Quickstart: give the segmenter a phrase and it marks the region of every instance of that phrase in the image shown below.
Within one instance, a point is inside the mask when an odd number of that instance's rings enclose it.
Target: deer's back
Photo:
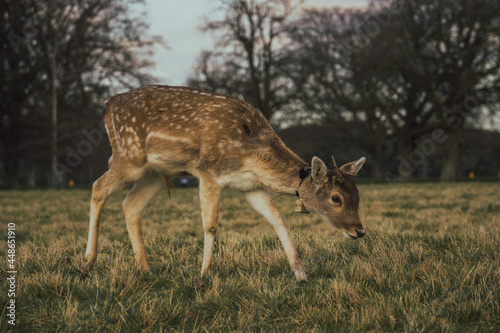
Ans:
[[[192,172],[195,168],[219,174],[240,168],[244,162],[253,156],[261,156],[274,145],[281,142],[261,113],[246,103],[236,98],[188,88],[164,86],[145,86],[113,97],[107,102],[104,121],[107,129],[113,151],[113,158],[119,158],[138,165],[149,164],[153,167],[168,169],[172,172]]]

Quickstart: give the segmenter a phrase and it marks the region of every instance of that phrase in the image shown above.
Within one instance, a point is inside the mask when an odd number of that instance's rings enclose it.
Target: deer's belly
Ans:
[[[217,178],[217,181],[221,187],[230,187],[239,190],[244,191],[248,191],[262,186],[262,183],[258,179],[254,173],[250,171],[240,171],[229,174],[221,176]]]

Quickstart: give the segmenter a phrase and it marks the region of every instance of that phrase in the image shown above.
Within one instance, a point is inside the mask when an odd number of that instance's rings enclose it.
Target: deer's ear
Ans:
[[[367,158],[363,157],[358,160],[344,165],[341,167],[340,168],[341,171],[345,173],[350,174],[354,176],[357,174],[362,167],[366,160],[366,159]]]
[[[318,184],[322,184],[328,181],[328,179],[327,174],[328,170],[326,166],[322,160],[317,157],[313,157],[311,164],[311,180],[316,183]]]

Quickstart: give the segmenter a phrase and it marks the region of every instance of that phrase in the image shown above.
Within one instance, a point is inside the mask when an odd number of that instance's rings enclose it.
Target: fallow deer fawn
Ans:
[[[97,254],[98,232],[102,208],[108,197],[128,184],[136,183],[123,202],[123,210],[136,261],[145,271],[149,269],[141,227],[141,216],[148,203],[165,187],[170,185],[170,176],[187,173],[199,179],[199,189],[204,231],[204,250],[201,274],[210,273],[212,262],[214,240],[218,224],[219,204],[221,191],[225,186],[243,191],[251,206],[268,220],[275,229],[284,248],[290,265],[298,281],[308,280],[280,212],[271,198],[269,191],[298,195],[306,209],[317,212],[324,220],[343,232],[346,237],[353,239],[361,237],[365,234],[358,213],[359,196],[354,177],[365,161],[365,157],[338,168],[335,164],[332,171],[318,158],[314,156],[309,169],[307,164],[285,146],[259,111],[237,98],[183,87],[157,86],[145,86],[113,97],[106,102],[104,121],[112,149],[109,170],[93,184],[92,192],[88,243],[81,273],[86,275],[94,264]]]

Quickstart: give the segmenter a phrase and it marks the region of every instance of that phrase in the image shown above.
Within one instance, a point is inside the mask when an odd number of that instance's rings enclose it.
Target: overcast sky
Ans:
[[[146,0],[147,21],[150,25],[150,34],[161,35],[168,45],[169,49],[158,47],[154,58],[157,67],[153,70],[156,77],[160,78],[161,84],[174,85],[183,85],[192,71],[198,56],[203,49],[212,49],[213,41],[209,34],[202,33],[199,28],[205,17],[216,18],[216,10],[221,2],[217,0]],[[319,7],[324,6],[343,6],[347,7],[367,5],[368,0],[353,0],[349,1],[333,0],[306,0],[306,5]]]

